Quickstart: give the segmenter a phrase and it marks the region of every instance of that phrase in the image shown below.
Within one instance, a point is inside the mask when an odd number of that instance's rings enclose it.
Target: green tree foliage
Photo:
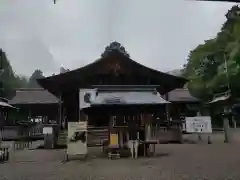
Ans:
[[[30,88],[40,88],[42,87],[38,84],[37,79],[43,78],[44,76],[43,77],[43,73],[40,69],[36,69],[33,73],[29,79],[28,86]]]
[[[27,79],[26,77],[22,77],[15,74],[9,61],[7,58],[6,54],[0,48],[0,97],[11,98],[14,94],[16,88],[21,88],[26,87],[27,83]]]
[[[222,92],[226,90],[229,83],[231,88],[232,92],[235,96],[240,96],[240,85],[239,81],[240,77],[240,67],[239,69],[240,61],[240,9],[238,6],[234,6],[227,12],[226,16],[227,20],[223,25],[220,31],[215,38],[207,40],[205,43],[200,45],[190,52],[187,63],[184,67],[184,76],[189,79],[188,87],[192,94],[201,99],[210,100],[215,93]],[[226,75],[226,68],[227,67],[229,76]]]

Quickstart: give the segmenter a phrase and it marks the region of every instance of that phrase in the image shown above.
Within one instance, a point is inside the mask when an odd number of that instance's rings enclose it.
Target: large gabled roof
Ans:
[[[103,73],[108,74],[108,64],[116,65],[117,64],[119,65],[119,69],[130,77],[136,75],[140,75],[145,78],[147,77],[155,80],[154,85],[160,85],[160,93],[167,92],[176,88],[181,88],[185,84],[187,80],[181,77],[177,77],[172,75],[155,70],[145,66],[131,59],[127,53],[126,53],[124,48],[118,43],[115,42],[110,44],[106,49],[101,58],[97,60],[92,63],[80,68],[71,71],[56,75],[47,77],[42,79],[38,79],[38,83],[44,88],[55,94],[64,88],[68,89],[73,88],[90,88],[91,85],[97,85],[92,82],[90,77],[97,77],[99,73]],[[142,84],[131,84],[134,85],[144,85]],[[125,83],[121,85],[126,85]]]

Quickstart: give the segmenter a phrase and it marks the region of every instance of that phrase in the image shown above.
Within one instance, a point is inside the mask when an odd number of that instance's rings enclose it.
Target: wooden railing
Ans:
[[[4,141],[14,141],[18,140],[25,139],[43,138],[43,132],[42,134],[43,126],[44,125],[36,125],[34,126],[27,127],[15,126],[6,126],[3,128],[2,129],[0,133],[0,138]]]

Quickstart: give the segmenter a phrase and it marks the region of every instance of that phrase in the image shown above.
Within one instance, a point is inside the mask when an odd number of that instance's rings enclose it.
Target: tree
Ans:
[[[240,70],[238,65],[240,54],[240,9],[238,6],[234,6],[227,12],[226,16],[227,20],[223,25],[220,31],[215,38],[205,41],[205,43],[200,45],[190,52],[187,63],[184,69],[184,76],[189,79],[188,87],[192,94],[202,99],[206,100],[210,100],[215,93],[222,92],[226,90],[229,84],[233,94],[238,97],[240,96],[240,84],[238,79],[240,78]]]
[[[16,87],[17,88],[26,87],[26,83],[27,79],[24,77],[19,76],[15,74],[9,61],[7,58],[6,54],[1,48],[0,50],[0,97],[10,98],[14,95]]]
[[[40,69],[36,69],[33,73],[29,79],[28,86],[30,88],[40,88],[42,87],[38,84],[37,79],[44,78],[43,73]]]

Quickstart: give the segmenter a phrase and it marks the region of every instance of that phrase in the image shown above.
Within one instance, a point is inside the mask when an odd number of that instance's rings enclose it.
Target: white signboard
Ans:
[[[53,132],[53,128],[51,127],[43,127],[43,134],[52,134]]]
[[[186,132],[191,133],[212,133],[211,118],[210,116],[197,116],[195,117],[186,117]]]
[[[68,139],[67,154],[70,155],[86,155],[87,153],[87,122],[85,121],[83,122],[68,122]]]

